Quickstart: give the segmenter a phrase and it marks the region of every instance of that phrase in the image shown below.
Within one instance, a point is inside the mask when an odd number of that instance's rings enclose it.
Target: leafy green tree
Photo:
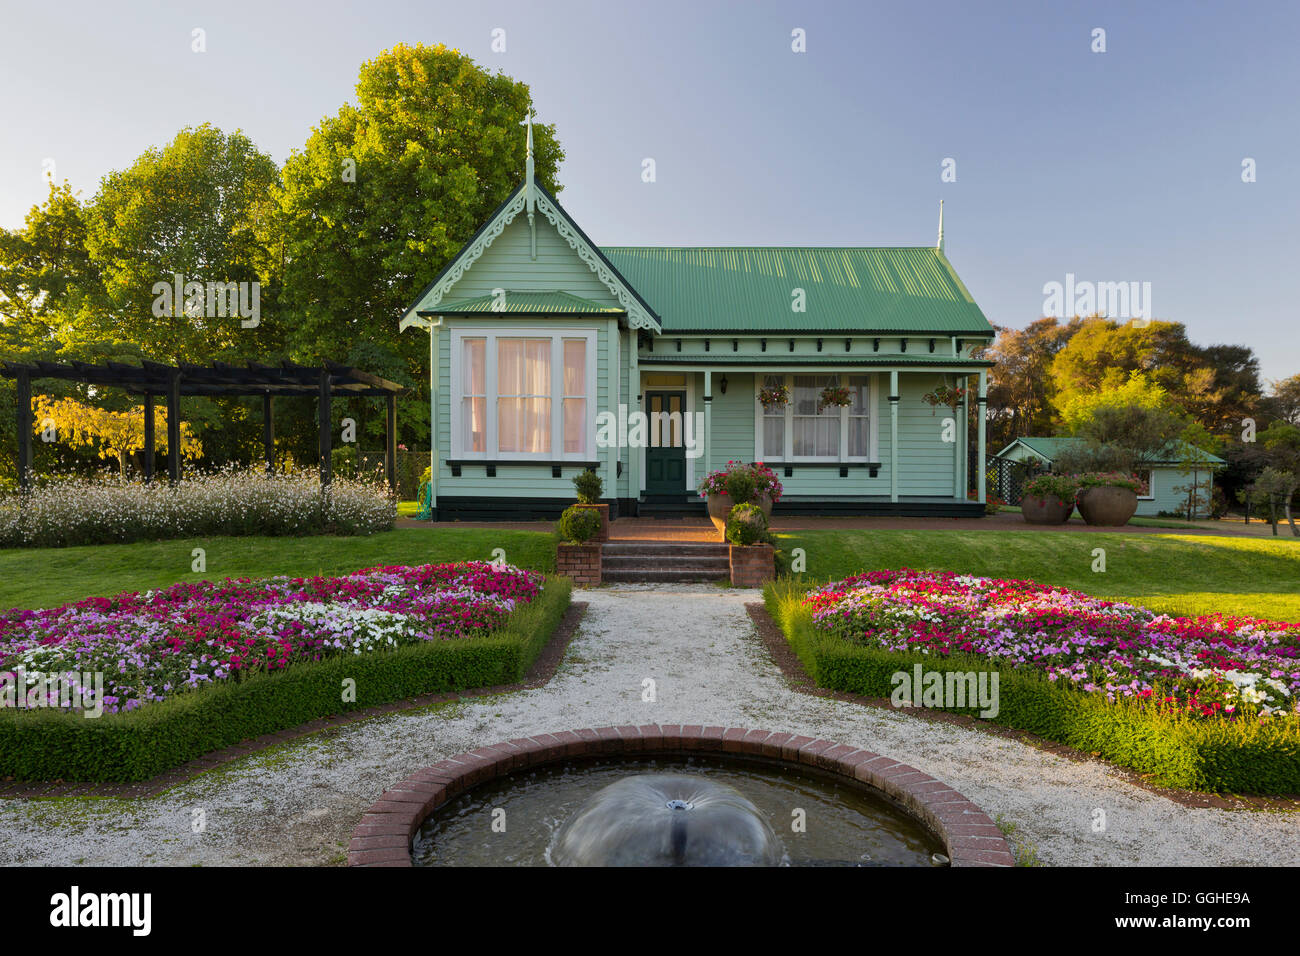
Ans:
[[[189,283],[264,283],[275,265],[259,227],[271,212],[272,192],[280,180],[275,162],[238,131],[228,134],[208,124],[182,130],[166,147],[148,149],[126,170],[112,172],[103,179],[99,192],[87,208],[86,250],[102,274],[107,300],[103,311],[82,321],[83,337],[124,340],[137,344],[146,356],[161,361],[205,362],[261,357],[278,350],[284,332],[276,314],[274,289],[259,285],[259,325],[247,325],[237,316],[208,316],[205,309],[187,315],[184,301],[159,302],[158,282],[172,285],[177,274]],[[156,302],[167,315],[154,314]]]
[[[1267,404],[1270,412],[1283,421],[1293,425],[1300,425],[1300,372],[1280,381],[1273,382]]]
[[[1022,330],[999,327],[996,342],[980,356],[996,362],[990,373],[988,395],[989,445],[995,449],[1002,448],[1018,437],[1050,434],[1052,430],[1054,383],[1050,373],[1055,356],[1066,345],[1083,322],[1077,318],[1064,323],[1055,318],[1041,318]]]
[[[359,365],[412,389],[400,402],[399,426],[414,446],[428,443],[428,338],[417,334],[398,335],[398,321],[409,304],[522,180],[525,163],[524,117],[534,109],[528,86],[507,76],[488,72],[462,53],[444,46],[398,45],[362,65],[356,89],[357,105],[347,104],[317,125],[302,151],[294,152],[283,169],[283,186],[276,191],[277,215],[267,233],[278,246],[291,352],[302,361],[329,359]],[[563,155],[552,125],[535,125],[535,175],[548,190],[559,191],[556,174]],[[383,430],[379,407],[358,410],[359,429],[376,435]]]

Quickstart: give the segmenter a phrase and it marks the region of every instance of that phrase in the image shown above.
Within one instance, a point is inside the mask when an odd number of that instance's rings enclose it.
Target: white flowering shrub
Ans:
[[[318,534],[364,535],[393,529],[396,517],[396,503],[382,483],[336,477],[330,486],[322,490],[317,472],[306,471],[268,476],[260,468],[244,469],[229,468],[213,472],[192,474],[173,487],[164,478],[148,484],[115,476],[92,478],[56,478],[39,481],[27,495],[0,493],[0,547],[53,547],[218,535],[296,536]]]

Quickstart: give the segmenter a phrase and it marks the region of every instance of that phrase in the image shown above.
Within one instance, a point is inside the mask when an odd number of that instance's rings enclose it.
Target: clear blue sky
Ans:
[[[950,2],[834,3],[413,2],[31,3],[5,0],[0,37],[0,224],[13,228],[44,195],[43,160],[89,197],[106,171],[127,166],[143,149],[201,121],[243,131],[279,161],[303,144],[312,126],[351,97],[359,64],[397,42],[442,42],[531,85],[540,118],[555,123],[568,157],[561,170],[564,204],[598,244],[921,245],[935,241],[938,200],[946,199],[946,244],[950,258],[991,321],[1020,327],[1042,314],[1044,283],[1066,279],[1151,282],[1155,317],[1185,322],[1194,341],[1244,343],[1256,349],[1267,380],[1300,372],[1300,335],[1295,292],[1300,214],[1300,5],[1289,2],[1175,3]],[[641,183],[642,158],[656,159],[657,183]],[[207,53],[190,52],[194,27],[206,29]],[[1240,181],[1244,157],[1256,159],[1258,182]],[[956,159],[957,182],[939,181],[944,158]],[[806,30],[807,53],[791,52],[793,28]],[[1095,27],[1105,28],[1107,53],[1090,51]],[[506,52],[491,52],[492,30],[506,30]]]

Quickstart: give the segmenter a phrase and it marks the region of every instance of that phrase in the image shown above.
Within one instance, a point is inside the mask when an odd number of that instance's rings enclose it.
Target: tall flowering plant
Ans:
[[[768,495],[774,504],[779,501],[783,492],[783,486],[773,470],[761,462],[747,464],[734,460],[728,462],[726,468],[710,472],[700,484],[699,489],[702,498],[728,494],[728,481],[734,474],[752,478],[756,495]]]

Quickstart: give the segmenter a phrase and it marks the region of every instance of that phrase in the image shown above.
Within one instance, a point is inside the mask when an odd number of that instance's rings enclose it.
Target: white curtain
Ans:
[[[840,423],[840,407],[832,405],[819,412],[818,405],[821,391],[827,386],[837,384],[837,376],[795,375],[794,379],[793,396],[793,454],[798,457],[833,457],[839,455]]]
[[[869,426],[870,420],[870,378],[864,375],[849,376],[848,383],[853,401],[848,410],[849,420],[849,457],[867,457],[870,452]]]
[[[498,384],[498,446],[500,452],[541,453],[551,450],[551,339],[497,338]]]
[[[582,339],[566,339],[563,343],[563,437],[565,453],[582,454],[586,449],[586,342]]]
[[[486,340],[482,338],[472,339],[463,339],[463,369],[462,420],[464,432],[461,438],[465,452],[482,453],[486,451]]]
[[[786,408],[783,404],[769,408],[765,408],[763,416],[763,457],[774,460],[784,458],[784,444]],[[785,377],[780,375],[769,375],[763,380],[762,387],[772,387],[784,384]]]

